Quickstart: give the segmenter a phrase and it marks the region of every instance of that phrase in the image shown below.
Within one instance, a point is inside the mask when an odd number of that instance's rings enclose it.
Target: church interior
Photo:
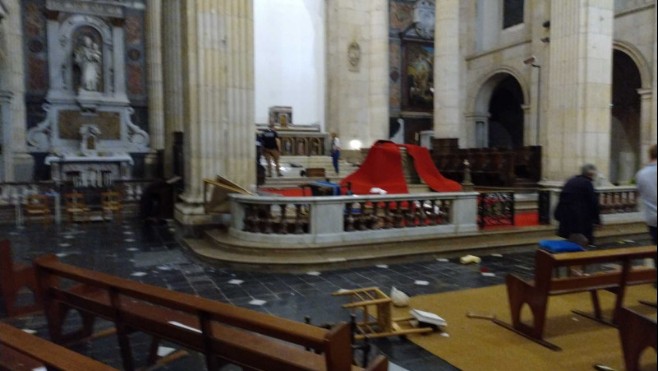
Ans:
[[[407,370],[648,370],[656,368],[656,242],[647,231],[647,202],[635,175],[651,163],[657,137],[656,0],[165,0],[0,0],[0,370]],[[560,235],[566,221],[554,213],[571,182],[589,166],[597,170],[586,182],[596,205],[596,221],[587,221],[591,230]]]

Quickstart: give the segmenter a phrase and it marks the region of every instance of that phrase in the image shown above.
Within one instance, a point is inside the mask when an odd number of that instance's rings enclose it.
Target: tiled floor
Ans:
[[[380,265],[342,270],[296,274],[279,274],[244,271],[209,265],[198,260],[179,243],[176,229],[166,225],[145,227],[135,221],[127,221],[122,224],[100,223],[55,226],[29,225],[19,229],[14,225],[0,225],[0,238],[11,239],[15,260],[27,261],[44,253],[56,253],[64,262],[163,287],[265,312],[303,322],[308,316],[314,324],[328,324],[349,320],[349,313],[340,307],[344,300],[330,296],[332,292],[342,289],[376,286],[387,292],[394,286],[411,296],[501,284],[509,271],[529,277],[533,264],[531,252],[507,255],[483,256],[481,265],[462,265],[455,259],[438,259],[413,263]],[[373,353],[384,353],[395,366],[412,371],[431,370],[457,370],[453,366],[432,355],[403,338],[393,337],[374,341]],[[121,363],[115,337],[112,336],[78,345],[74,349],[120,369]],[[39,336],[48,337],[44,316],[36,315],[7,321],[19,327],[36,330]],[[164,366],[162,370],[204,370],[203,359],[193,354]],[[147,340],[137,337],[136,346],[147,346]]]

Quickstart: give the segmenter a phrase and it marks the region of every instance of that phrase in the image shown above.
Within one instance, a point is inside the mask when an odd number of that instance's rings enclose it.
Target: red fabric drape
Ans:
[[[350,182],[353,194],[369,194],[373,186],[383,189],[389,194],[409,193],[404,176],[400,147],[404,146],[408,154],[413,158],[416,171],[420,177],[432,190],[439,192],[445,192],[462,191],[461,184],[444,177],[435,166],[427,148],[414,145],[399,145],[389,141],[377,141],[370,149],[359,169],[342,180],[341,185],[344,189]]]
[[[401,155],[397,144],[387,141],[378,141],[370,148],[364,161],[361,165],[358,170],[344,178],[341,182],[341,187],[345,187],[350,183],[353,194],[369,194],[371,188],[376,187],[383,189],[388,193],[398,194],[401,193],[408,193],[408,189],[404,177]]]

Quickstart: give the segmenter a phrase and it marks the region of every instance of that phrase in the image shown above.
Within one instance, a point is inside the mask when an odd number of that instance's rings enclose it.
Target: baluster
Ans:
[[[358,225],[357,229],[363,231],[361,230],[366,230],[366,226],[368,218],[367,214],[366,216],[366,211],[365,202],[362,201],[358,203],[360,208],[360,212],[359,216],[357,220],[357,225]]]
[[[431,199],[430,201],[429,199],[430,205],[429,215],[427,219],[429,226],[433,226],[437,224],[438,222],[438,214],[436,205],[436,201],[435,199]]]
[[[389,229],[393,227],[392,221],[392,217],[390,209],[392,204],[391,202],[385,201],[384,203],[384,207],[383,228],[385,229]]]
[[[406,200],[408,206],[407,209],[405,213],[405,221],[406,219],[405,225],[408,229],[410,227],[415,227],[415,220],[416,206],[414,201]]]
[[[396,203],[396,207],[394,217],[394,227],[397,228],[402,228],[403,226],[403,218],[402,201],[397,200],[399,201],[393,201]]]
[[[279,227],[280,225],[279,232],[281,234],[287,234],[287,227],[286,212],[287,204],[281,204],[279,205],[280,211],[280,220]]]
[[[302,219],[303,219],[302,212],[302,205],[300,204],[295,204],[295,226],[294,233],[297,234],[302,234],[303,232]]]
[[[353,204],[352,202],[347,202],[345,205],[345,215],[344,230],[349,232],[354,231],[354,218],[352,214]]]
[[[273,231],[272,227],[273,217],[272,219],[271,205],[261,205],[259,208],[263,215],[261,219],[262,219],[263,223],[263,233],[267,234],[271,234]]]
[[[419,225],[421,226],[425,226],[430,224],[426,222],[428,218],[425,209],[425,200],[420,200],[420,208],[419,213],[420,211],[419,218]]]
[[[381,224],[380,219],[378,215],[379,206],[379,202],[376,201],[372,203],[372,211],[370,217],[369,229],[375,230],[376,229],[380,229]]]

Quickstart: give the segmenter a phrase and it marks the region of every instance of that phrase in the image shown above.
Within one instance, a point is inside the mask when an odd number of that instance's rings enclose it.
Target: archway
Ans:
[[[632,58],[627,54],[616,49],[613,54],[612,95],[610,154],[610,170],[609,179],[614,184],[628,184],[633,179],[635,172],[641,164],[641,145],[640,141],[641,131],[640,125],[641,119],[641,100],[638,91],[642,86],[640,72]]]
[[[515,149],[523,146],[524,132],[524,113],[522,108],[523,102],[523,96],[520,85],[514,77],[508,75],[499,82],[495,87],[489,101],[489,115],[488,146],[493,147]]]

